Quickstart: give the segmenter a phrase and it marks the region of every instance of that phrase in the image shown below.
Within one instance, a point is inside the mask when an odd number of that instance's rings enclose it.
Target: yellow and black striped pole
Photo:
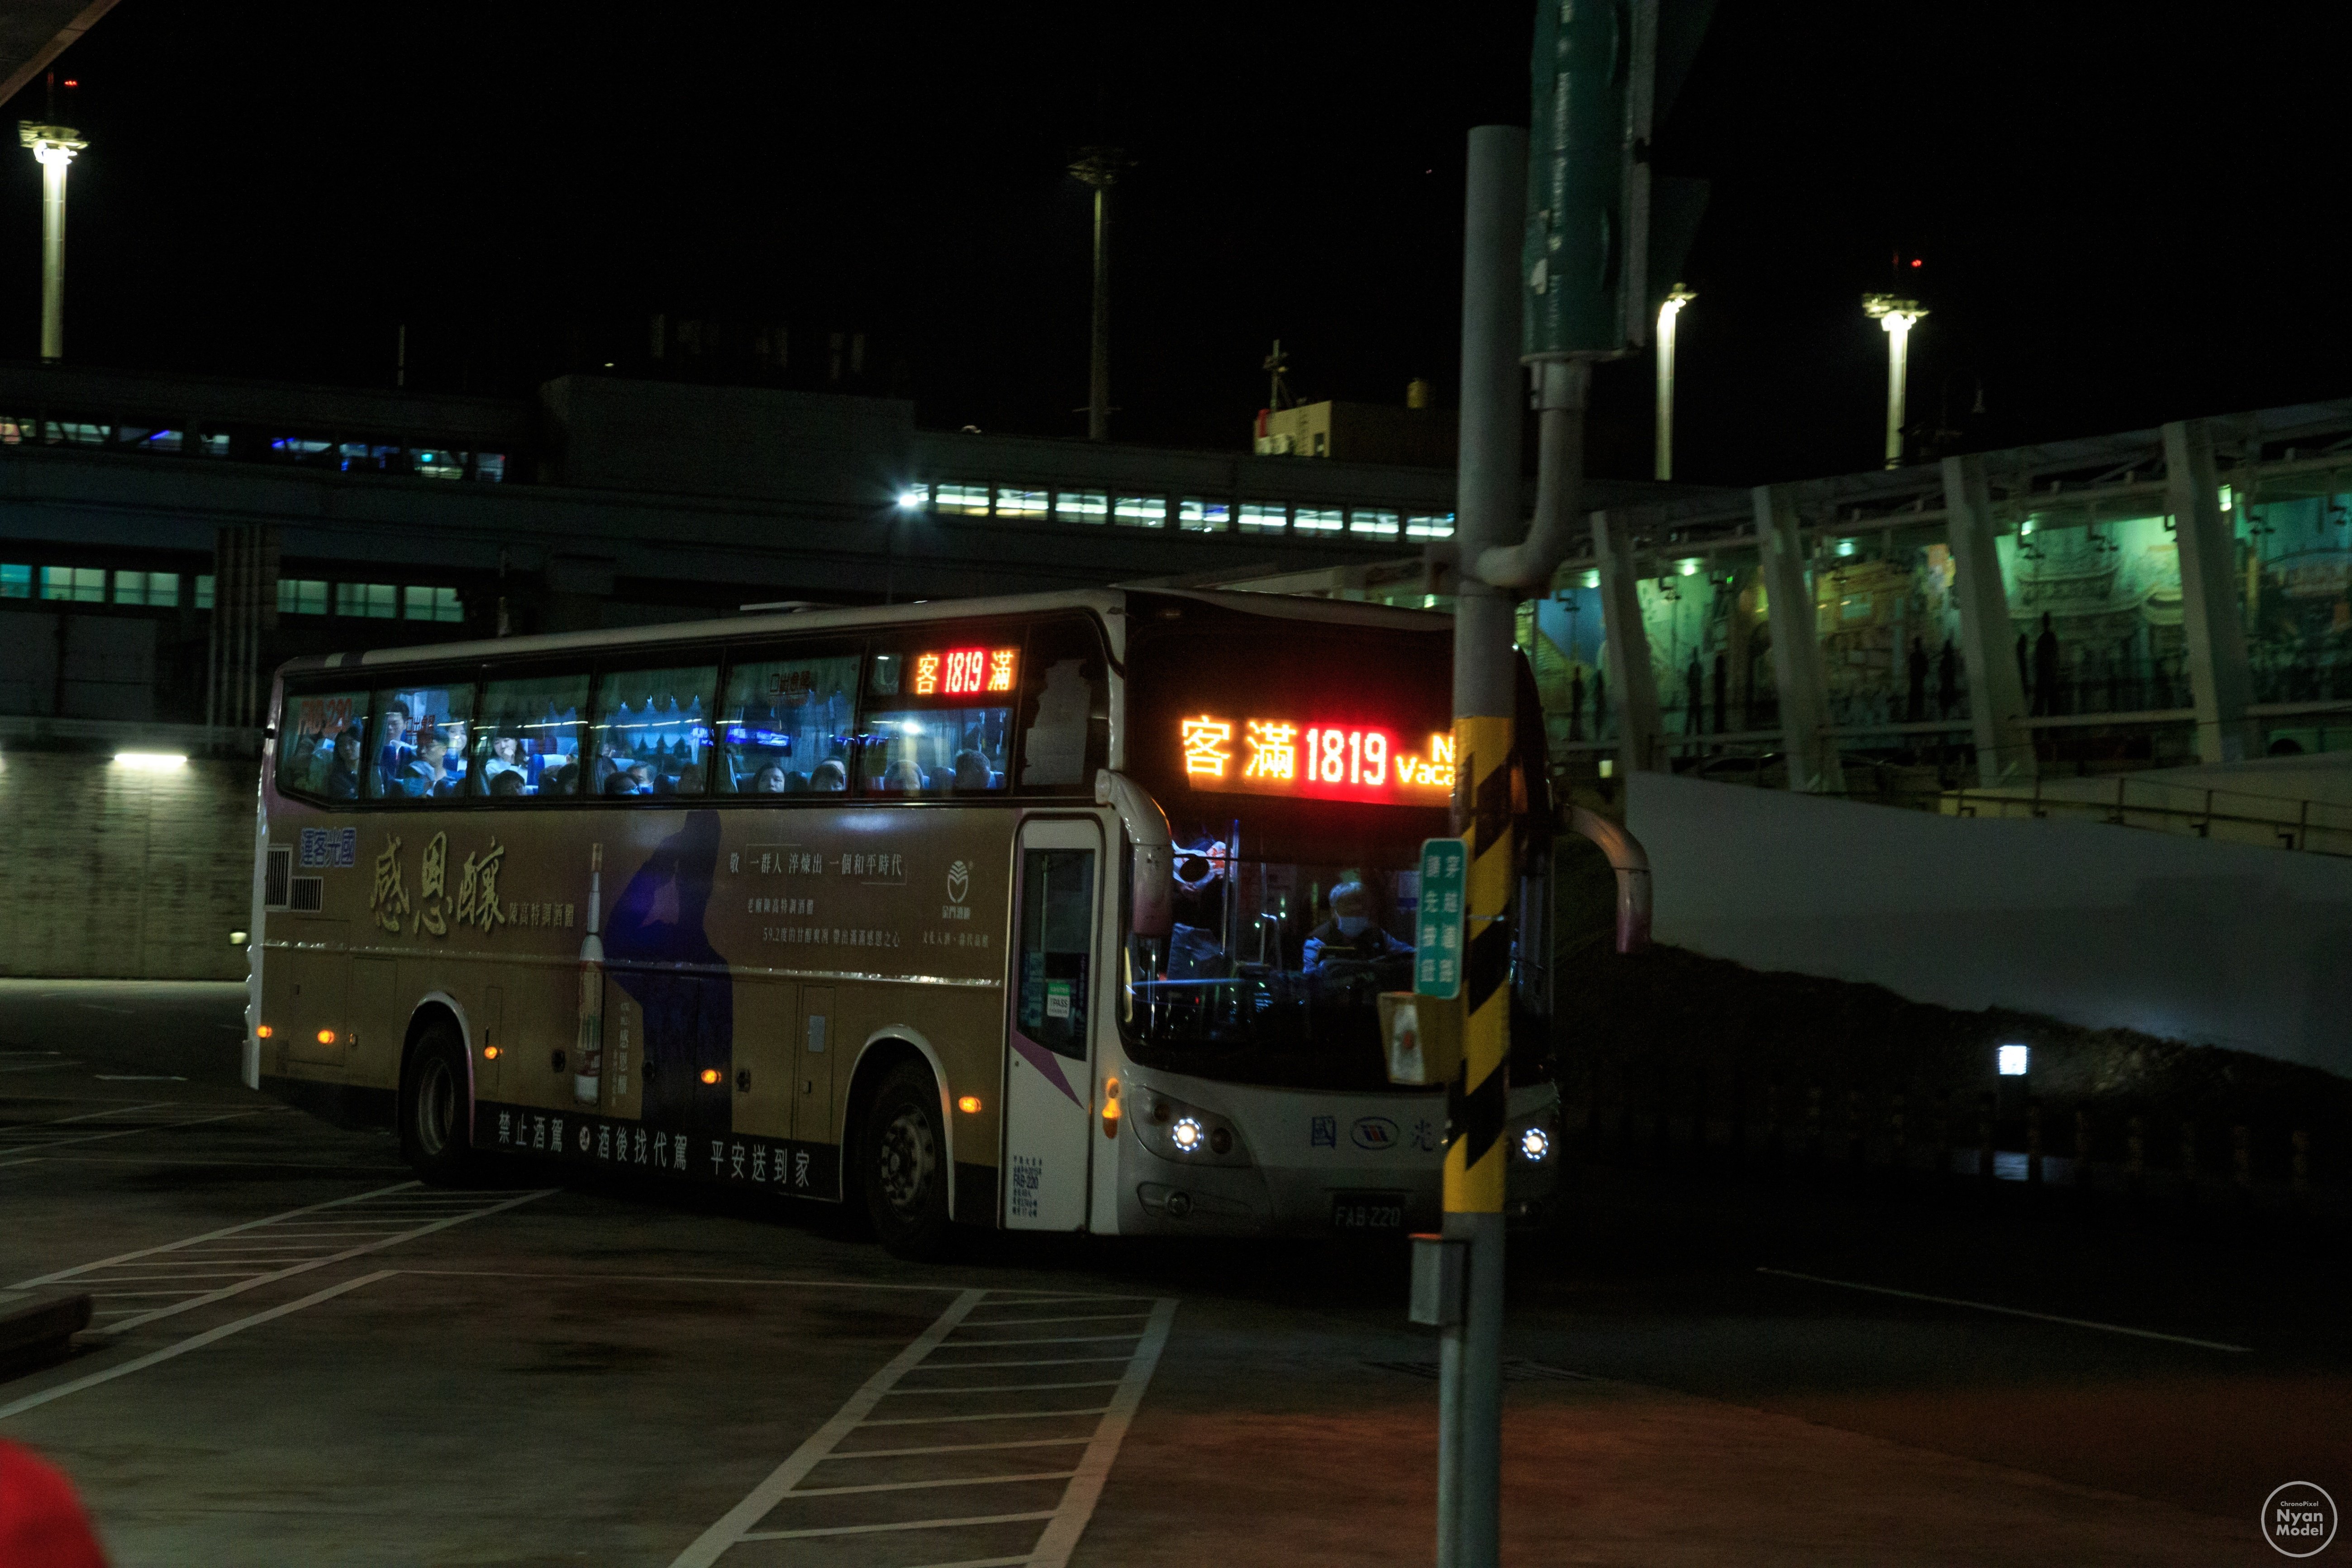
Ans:
[[[1456,825],[1468,845],[1465,907],[1465,1019],[1463,1066],[1448,1103],[1451,1134],[1444,1172],[1444,1208],[1449,1214],[1500,1215],[1504,1209],[1506,1155],[1501,1136],[1507,1117],[1511,936],[1508,917],[1515,862],[1510,772],[1514,721],[1506,717],[1465,716],[1457,720],[1456,753],[1465,821]]]

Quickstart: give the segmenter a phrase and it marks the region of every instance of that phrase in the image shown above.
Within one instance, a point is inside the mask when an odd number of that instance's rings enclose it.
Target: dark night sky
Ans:
[[[702,6],[121,4],[59,62],[82,85],[61,111],[95,142],[73,172],[68,354],[80,361],[279,377],[388,383],[394,323],[411,324],[413,384],[502,392],[643,339],[648,311],[711,315],[868,330],[932,425],[1076,435],[1085,391],[1088,194],[1062,171],[1079,145],[1111,140],[1135,157],[1116,246],[1115,433],[1134,440],[1233,447],[1265,395],[1259,360],[1282,337],[1300,395],[1395,401],[1416,374],[1453,395],[1464,129],[1525,114],[1526,5]],[[2171,417],[2352,394],[2352,301],[2327,283],[2345,244],[2346,117],[2338,79],[2352,16],[2274,5],[2191,29],[2142,6],[1790,5],[1725,0],[1659,152],[1663,168],[1710,177],[1715,197],[1685,277],[1702,297],[1684,318],[1681,478],[1737,484],[1874,466],[1885,346],[1857,297],[1887,282],[1890,251],[1926,258],[1905,280],[1935,312],[1915,338],[1914,413],[1949,411],[1973,447],[2090,434]],[[30,357],[37,330],[37,172],[19,153],[0,188],[0,356]],[[1604,372],[1595,460],[1607,472],[1646,469],[1648,371],[1638,363]],[[40,113],[37,84],[9,106],[12,118]]]

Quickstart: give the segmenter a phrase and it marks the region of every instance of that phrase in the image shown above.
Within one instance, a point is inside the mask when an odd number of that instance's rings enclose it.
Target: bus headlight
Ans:
[[[1531,1163],[1540,1163],[1547,1159],[1550,1152],[1551,1140],[1546,1130],[1537,1126],[1529,1126],[1523,1130],[1518,1140],[1518,1149],[1522,1157]]]
[[[1193,1117],[1186,1116],[1176,1120],[1170,1131],[1171,1141],[1181,1152],[1191,1153],[1199,1149],[1205,1141],[1205,1133],[1200,1121]]]

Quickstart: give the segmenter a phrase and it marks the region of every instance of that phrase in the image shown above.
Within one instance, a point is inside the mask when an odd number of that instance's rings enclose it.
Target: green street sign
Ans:
[[[1420,995],[1450,1000],[1460,995],[1465,952],[1467,867],[1469,858],[1466,840],[1455,837],[1425,839],[1421,851],[1414,991]]]

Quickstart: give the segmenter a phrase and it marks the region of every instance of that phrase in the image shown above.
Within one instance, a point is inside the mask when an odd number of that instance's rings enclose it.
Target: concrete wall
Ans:
[[[229,944],[229,933],[248,925],[258,764],[252,761],[193,760],[183,769],[150,773],[116,765],[107,754],[15,752],[0,757],[0,974],[47,977],[243,980],[247,971],[245,952]]]
[[[2090,1027],[2126,1026],[2188,1042],[2225,1046],[2352,1076],[2352,860],[2194,839],[2086,822],[1967,819],[1642,773],[1628,780],[1628,826],[1651,856],[1656,940],[1754,966],[1880,984],[1916,1000],[1969,1009],[1998,1005],[2039,1012]]]

